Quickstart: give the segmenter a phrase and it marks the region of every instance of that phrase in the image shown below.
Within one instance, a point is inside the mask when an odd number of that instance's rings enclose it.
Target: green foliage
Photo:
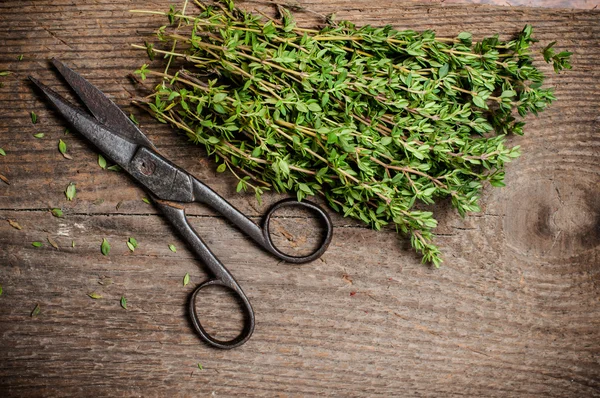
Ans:
[[[432,212],[422,209],[447,196],[461,215],[479,210],[478,200],[485,181],[494,186],[503,186],[505,164],[520,155],[517,147],[507,146],[506,135],[523,133],[524,123],[513,116],[540,112],[555,99],[551,90],[541,88],[544,77],[533,65],[530,50],[532,28],[528,24],[514,40],[503,42],[496,35],[473,44],[471,33],[463,32],[453,39],[436,38],[434,32],[397,31],[390,27],[356,26],[347,21],[332,23],[320,30],[298,29],[289,12],[282,9],[282,21],[266,20],[238,9],[228,0],[225,5],[205,6],[196,17],[186,16],[172,8],[166,15],[170,23],[156,32],[161,45],[152,46],[153,53],[180,59],[182,68],[173,75],[152,70],[145,64],[137,72],[143,79],[150,74],[164,78],[143,104],[160,122],[172,124],[186,133],[191,141],[204,147],[219,165],[217,172],[231,171],[238,179],[237,191],[253,190],[258,200],[266,190],[295,193],[299,201],[314,194],[323,196],[336,212],[361,220],[376,229],[392,223],[400,233],[410,234],[412,246],[423,255],[423,260],[439,266],[442,256],[432,241],[437,223]],[[568,53],[553,54],[547,47],[548,58],[568,68]],[[148,50],[149,44],[137,47]]]

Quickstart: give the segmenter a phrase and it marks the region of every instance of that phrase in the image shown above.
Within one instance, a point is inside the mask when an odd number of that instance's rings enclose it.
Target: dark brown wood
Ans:
[[[204,346],[193,332],[186,316],[185,301],[195,285],[206,278],[206,273],[152,206],[142,202],[143,192],[124,175],[99,169],[95,152],[75,131],[64,137],[64,123],[37,97],[25,77],[31,73],[67,95],[66,89],[49,66],[48,58],[58,56],[139,118],[146,133],[167,156],[196,175],[246,213],[258,218],[277,197],[269,195],[260,207],[251,195],[234,194],[234,178],[219,174],[201,150],[129,105],[129,97],[137,91],[125,76],[147,60],[128,45],[141,42],[162,22],[161,18],[128,14],[131,8],[165,9],[163,1],[1,1],[0,5],[0,69],[15,72],[0,79],[0,145],[8,154],[0,159],[0,172],[11,184],[0,183],[0,394],[7,396],[272,396],[528,396],[567,397],[600,396],[600,67],[600,11],[534,9],[382,0],[300,0],[301,4],[320,14],[333,13],[361,24],[392,24],[399,28],[434,29],[446,37],[467,29],[479,38],[492,33],[512,34],[531,22],[541,43],[553,41],[574,52],[572,71],[555,76],[540,62],[559,100],[538,118],[529,116],[526,135],[509,139],[522,147],[523,156],[508,167],[506,188],[485,190],[482,213],[462,219],[444,203],[436,207],[440,221],[437,240],[446,260],[439,271],[421,264],[406,240],[398,239],[392,228],[377,232],[333,214],[336,230],[331,247],[321,260],[300,267],[281,264],[252,245],[245,237],[203,207],[191,207],[192,223],[241,284],[255,307],[257,324],[253,338],[241,348],[224,352]],[[311,217],[288,212],[274,229],[282,244],[301,248]],[[230,335],[240,323],[234,314],[217,332]],[[63,192],[70,181],[77,184],[77,199],[68,203]],[[58,138],[64,139],[74,160],[64,159],[57,150]],[[218,293],[216,315],[227,313],[228,298]],[[314,13],[298,14],[302,25],[319,23]],[[272,11],[266,2],[245,2],[244,7]],[[113,245],[109,257],[99,253],[103,237]],[[133,235],[141,246],[132,254],[125,241]],[[64,218],[55,218],[47,211],[54,206],[64,209]],[[213,330],[224,317],[211,316],[207,326]],[[29,111],[39,114],[39,124],[31,125]],[[128,299],[128,310],[119,307],[121,295]],[[34,318],[29,315],[38,303],[42,312]],[[182,286],[184,274],[191,274],[191,284]],[[103,297],[94,301],[86,295],[94,291]],[[31,247],[32,241],[44,241],[44,248]],[[6,220],[17,221],[24,229],[15,229]],[[42,140],[31,137],[37,131],[46,133]],[[58,243],[58,251],[48,243],[47,237]]]

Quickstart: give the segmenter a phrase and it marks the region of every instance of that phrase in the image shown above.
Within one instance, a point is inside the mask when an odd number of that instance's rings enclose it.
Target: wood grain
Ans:
[[[303,0],[299,2],[316,13],[336,15],[363,24],[392,24],[399,28],[434,29],[446,37],[468,29],[478,38],[498,32],[506,37],[531,22],[541,43],[557,40],[560,47],[574,51],[573,70],[556,76],[540,63],[559,100],[538,118],[528,117],[525,137],[510,137],[511,144],[522,145],[523,156],[508,167],[506,188],[485,190],[482,213],[462,219],[443,202],[434,208],[440,219],[437,242],[444,252],[445,264],[437,271],[421,264],[406,240],[398,239],[392,228],[377,232],[334,214],[335,234],[331,247],[321,260],[300,267],[283,264],[254,247],[244,236],[206,208],[190,206],[191,222],[244,288],[255,308],[258,326],[250,342],[236,350],[218,351],[201,344],[186,318],[186,301],[193,288],[208,275],[153,207],[140,200],[145,194],[124,175],[99,169],[95,151],[75,132],[63,135],[65,124],[39,98],[25,78],[30,73],[65,95],[70,95],[47,62],[54,55],[72,66],[140,120],[144,131],[165,155],[200,178],[255,220],[279,197],[269,195],[260,207],[250,195],[234,194],[235,179],[214,172],[215,167],[197,147],[128,105],[137,88],[125,76],[147,60],[128,45],[142,42],[163,20],[127,13],[130,8],[165,9],[163,1],[85,0],[0,2],[0,69],[15,72],[0,79],[0,145],[8,154],[0,159],[0,172],[11,184],[0,183],[0,322],[0,396],[267,396],[412,396],[567,397],[600,396],[600,120],[600,11],[590,11],[453,5],[385,0]],[[300,251],[314,222],[308,215],[285,212],[274,230],[281,245]],[[235,332],[240,318],[226,316],[230,300],[216,293],[217,304],[200,308],[211,313],[209,326],[221,335]],[[59,137],[66,141],[73,161],[65,160],[57,150]],[[303,13],[297,17],[306,26],[321,23],[314,13]],[[77,183],[76,200],[67,202],[63,192],[70,182]],[[245,2],[243,7],[273,11],[266,2]],[[132,235],[141,243],[134,253],[128,251],[125,241]],[[101,256],[100,245],[104,237],[112,244],[110,256]],[[65,217],[55,219],[47,209],[61,207]],[[119,307],[120,296],[128,297],[128,310]],[[39,123],[32,126],[29,111],[39,114]],[[184,288],[181,278],[189,272],[192,282]],[[29,315],[37,303],[42,311],[36,318]],[[61,247],[57,250],[46,242],[49,236]],[[31,247],[31,241],[44,241],[44,248]],[[93,291],[103,296],[95,301],[86,295]],[[12,228],[8,219],[19,222],[23,230]],[[44,131],[44,139],[33,139],[32,134]],[[170,252],[168,244],[176,244],[177,253]]]

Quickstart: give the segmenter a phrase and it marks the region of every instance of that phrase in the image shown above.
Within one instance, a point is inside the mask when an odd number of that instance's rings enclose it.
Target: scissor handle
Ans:
[[[236,289],[232,288],[218,279],[212,279],[199,284],[192,294],[189,301],[189,312],[190,318],[195,329],[203,340],[214,347],[222,349],[231,349],[239,346],[245,343],[251,336],[254,330],[255,324],[255,316],[250,302],[241,289]],[[244,328],[238,336],[231,340],[220,340],[213,337],[205,330],[200,321],[196,307],[196,302],[198,294],[202,289],[213,285],[219,285],[231,289],[242,301],[245,314]]]
[[[319,258],[327,249],[331,241],[333,234],[333,225],[329,216],[326,211],[316,204],[307,200],[300,202],[293,199],[284,199],[274,204],[266,214],[263,219],[261,228],[257,225],[209,187],[192,176],[191,180],[194,196],[194,201],[206,204],[213,208],[244,232],[266,250],[278,258],[287,262],[298,264],[309,262]],[[269,229],[271,219],[275,211],[283,207],[305,207],[317,213],[321,220],[325,228],[325,235],[317,248],[312,253],[302,256],[294,256],[284,253],[275,246],[272,241]]]
[[[333,233],[333,228],[331,220],[328,214],[319,206],[311,201],[305,200],[301,202],[291,198],[281,200],[275,203],[264,216],[262,223],[262,229],[265,240],[266,249],[279,258],[287,262],[298,264],[309,262],[321,257],[328,247],[331,241]],[[278,210],[284,207],[304,207],[313,211],[321,218],[326,229],[325,234],[318,247],[310,254],[302,256],[292,256],[285,253],[280,250],[273,244],[270,231],[270,223],[272,215]]]
[[[254,330],[255,324],[255,318],[253,309],[247,297],[235,279],[227,269],[211,251],[187,220],[184,208],[170,202],[167,202],[153,198],[155,203],[161,210],[174,227],[182,236],[187,242],[190,248],[204,263],[210,270],[214,278],[199,285],[192,294],[189,304],[189,312],[192,323],[194,327],[202,339],[207,343],[217,348],[226,349],[230,349],[241,345],[247,341],[251,336]],[[203,327],[200,321],[196,308],[196,301],[198,293],[204,288],[212,285],[219,285],[230,289],[241,301],[246,316],[244,322],[244,327],[241,333],[236,337],[229,341],[219,340],[211,336]]]

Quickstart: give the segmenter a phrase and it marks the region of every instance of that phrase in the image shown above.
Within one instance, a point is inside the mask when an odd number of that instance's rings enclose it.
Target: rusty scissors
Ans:
[[[159,154],[153,144],[125,114],[121,109],[94,86],[59,60],[53,58],[52,63],[86,106],[91,115],[71,103],[33,77],[28,77],[43,93],[64,118],[102,152],[129,174],[149,192],[154,204],[161,210],[165,217],[181,235],[190,248],[209,269],[214,277],[198,285],[189,299],[189,313],[193,326],[204,341],[217,348],[228,349],[239,346],[249,339],[255,327],[255,316],[250,302],[238,283],[227,269],[210,250],[187,220],[182,204],[196,202],[207,205],[221,214],[268,252],[283,261],[299,264],[317,259],[325,252],[332,238],[332,223],[327,213],[320,207],[308,201],[299,202],[289,199],[280,200],[267,212],[260,227],[206,185]],[[300,206],[310,209],[321,218],[326,229],[319,246],[312,254],[298,257],[285,254],[273,244],[269,229],[271,217],[276,210],[288,206]],[[243,329],[238,336],[230,340],[219,340],[210,335],[201,324],[196,307],[197,294],[204,288],[211,285],[220,285],[232,290],[237,295],[246,316]]]

